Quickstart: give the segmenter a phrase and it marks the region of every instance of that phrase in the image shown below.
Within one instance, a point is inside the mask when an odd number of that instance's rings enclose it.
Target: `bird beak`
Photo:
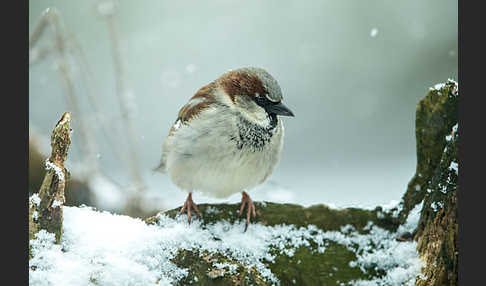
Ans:
[[[275,104],[270,104],[266,106],[265,107],[265,108],[268,113],[272,113],[278,115],[295,117],[292,111],[290,109],[280,102],[281,103]]]

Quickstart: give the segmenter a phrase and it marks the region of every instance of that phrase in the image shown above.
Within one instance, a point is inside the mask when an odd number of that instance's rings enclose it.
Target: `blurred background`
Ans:
[[[281,1],[276,0],[256,1],[213,0],[209,1],[30,1],[29,5],[29,129],[30,153],[29,170],[30,192],[37,192],[44,172],[44,161],[50,154],[49,138],[52,130],[65,110],[72,113],[72,143],[66,166],[72,175],[66,195],[69,204],[87,204],[101,209],[138,216],[148,216],[159,210],[175,208],[183,204],[186,194],[173,185],[165,174],[151,172],[160,160],[162,143],[177,115],[179,109],[199,88],[215,79],[227,70],[247,66],[258,66],[267,69],[280,83],[286,105],[294,111],[296,118],[284,118],[285,134],[282,158],[273,174],[264,184],[248,192],[254,200],[295,203],[307,206],[321,203],[337,207],[372,207],[400,200],[415,169],[415,111],[417,103],[434,84],[458,77],[457,0]],[[197,194],[193,196],[196,203],[219,202],[240,202],[241,195],[237,194],[221,201]]]

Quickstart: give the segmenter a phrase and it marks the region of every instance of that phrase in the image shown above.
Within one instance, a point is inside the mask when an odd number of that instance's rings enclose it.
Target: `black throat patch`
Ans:
[[[260,151],[264,148],[267,143],[269,143],[276,130],[277,124],[278,124],[277,115],[273,114],[269,114],[270,124],[268,127],[263,127],[253,123],[244,118],[240,117],[237,123],[238,131],[238,136],[230,139],[235,141],[238,149],[247,148],[256,151]]]

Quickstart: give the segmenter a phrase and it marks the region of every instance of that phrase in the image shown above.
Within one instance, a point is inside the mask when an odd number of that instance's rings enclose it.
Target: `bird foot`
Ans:
[[[197,217],[200,217],[200,214],[196,204],[193,202],[192,197],[192,193],[189,193],[189,194],[183,206],[179,212],[179,215],[187,210],[188,220],[189,225],[191,221],[191,208],[193,208],[196,213]]]
[[[254,204],[250,197],[246,192],[242,192],[242,197],[241,204],[239,212],[240,217],[246,204],[248,204],[247,209],[246,218],[245,229],[244,231],[246,232],[248,225],[250,221],[250,216],[251,214],[254,219],[256,216],[255,206]]]

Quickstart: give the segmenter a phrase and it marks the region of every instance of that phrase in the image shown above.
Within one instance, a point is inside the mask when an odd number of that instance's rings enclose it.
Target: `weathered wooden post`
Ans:
[[[60,243],[62,235],[62,223],[63,219],[61,206],[65,203],[65,189],[68,172],[64,166],[64,163],[67,157],[71,141],[70,135],[71,131],[70,124],[71,117],[69,112],[65,112],[56,125],[51,135],[51,145],[52,151],[50,157],[46,160],[45,164],[47,171],[40,189],[38,195],[34,195],[31,199],[29,213],[29,238],[32,239],[37,232],[42,229],[55,234],[56,239],[56,243]]]

